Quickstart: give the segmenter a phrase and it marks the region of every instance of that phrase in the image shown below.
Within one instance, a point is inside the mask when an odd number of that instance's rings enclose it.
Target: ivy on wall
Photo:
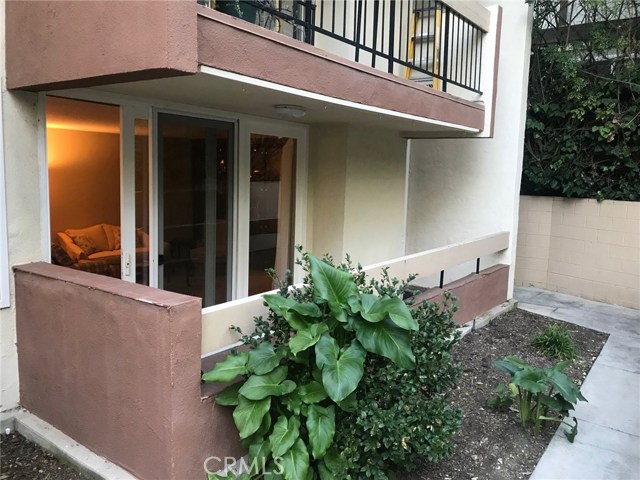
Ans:
[[[522,194],[639,201],[640,197],[640,2],[632,0],[535,0],[534,5],[534,20],[522,186]]]

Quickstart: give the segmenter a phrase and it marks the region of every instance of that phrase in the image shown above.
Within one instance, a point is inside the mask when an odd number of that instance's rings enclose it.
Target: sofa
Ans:
[[[61,232],[57,232],[52,247],[52,263],[88,272],[120,278],[121,274],[121,231],[119,226],[111,225],[102,223],[79,229],[67,229]],[[149,235],[141,229],[136,229],[136,260],[138,264],[147,260],[149,251]]]

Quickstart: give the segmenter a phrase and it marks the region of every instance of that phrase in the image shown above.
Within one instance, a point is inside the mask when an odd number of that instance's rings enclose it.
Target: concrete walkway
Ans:
[[[574,413],[579,422],[578,434],[573,445],[567,441],[561,427],[555,435],[530,478],[534,480],[589,480],[593,479],[620,480],[640,480],[640,311],[632,309],[604,304],[566,295],[533,288],[516,288],[514,296],[520,302],[518,308],[611,334],[608,340],[580,389],[589,402],[579,402]]]

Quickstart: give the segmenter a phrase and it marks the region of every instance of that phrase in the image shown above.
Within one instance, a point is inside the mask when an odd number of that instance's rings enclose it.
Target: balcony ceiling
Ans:
[[[280,120],[273,107],[281,104],[301,106],[306,109],[306,115],[301,119],[291,121],[304,124],[331,123],[347,123],[386,129],[402,132],[406,137],[418,136],[427,132],[438,133],[448,133],[453,132],[474,134],[479,130],[465,126],[369,106],[273,84],[232,73],[220,71],[203,66],[200,72],[191,76],[175,77],[93,87],[92,90],[147,99],[154,104],[162,106],[159,100],[174,108],[181,104],[213,109],[233,115],[238,113]]]

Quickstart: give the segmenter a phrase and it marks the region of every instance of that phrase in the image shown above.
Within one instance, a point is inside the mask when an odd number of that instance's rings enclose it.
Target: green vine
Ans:
[[[526,194],[635,201],[640,200],[640,6],[635,0],[575,0],[568,2],[557,0],[537,0],[534,4],[534,20],[523,172],[522,193]]]

